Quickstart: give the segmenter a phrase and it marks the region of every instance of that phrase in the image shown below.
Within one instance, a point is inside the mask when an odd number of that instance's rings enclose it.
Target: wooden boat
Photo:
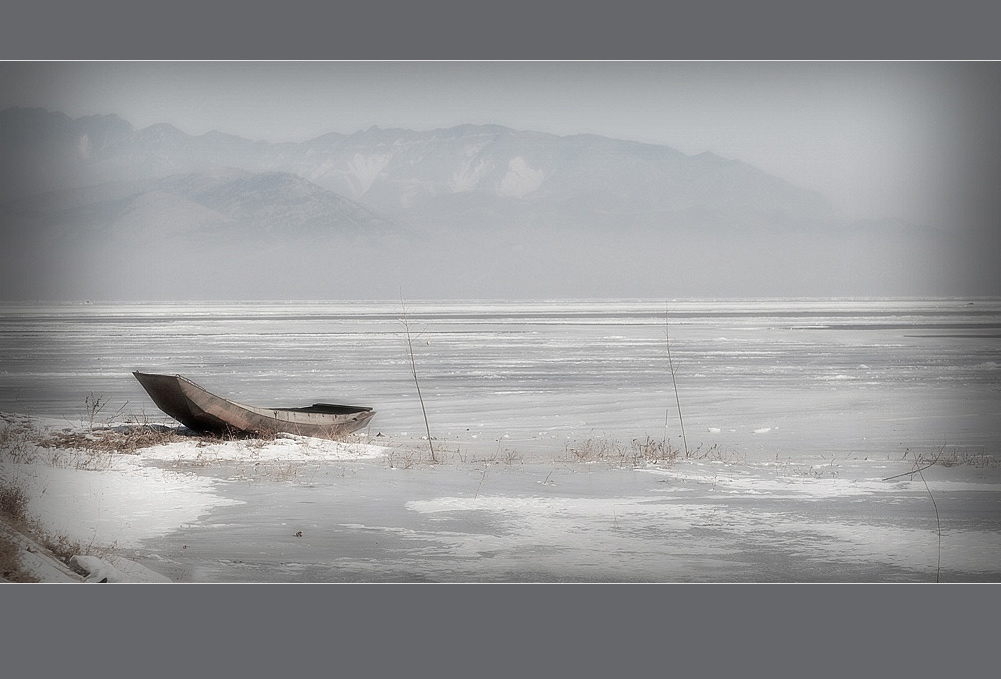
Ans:
[[[365,426],[375,414],[372,408],[320,403],[301,408],[257,407],[240,404],[213,394],[190,380],[179,375],[152,374],[135,371],[133,374],[159,408],[165,413],[195,431],[221,433],[240,433],[256,435],[287,433],[317,437],[332,438],[355,431]]]

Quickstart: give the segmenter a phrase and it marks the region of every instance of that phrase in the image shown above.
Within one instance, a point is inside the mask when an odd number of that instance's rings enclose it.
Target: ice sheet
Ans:
[[[973,453],[994,452],[1001,437],[1001,351],[1001,299],[762,299],[728,300],[406,301],[415,359],[432,435],[443,442],[487,441],[534,450],[559,450],[570,440],[602,438],[620,441],[666,436],[680,448],[686,441],[691,448],[717,446],[747,459],[806,458],[831,455],[894,456],[946,447]],[[221,395],[257,405],[302,405],[320,401],[370,405],[379,412],[367,433],[419,439],[425,428],[409,361],[400,301],[288,302],[4,305],[0,310],[0,409],[60,418],[71,424],[114,416],[166,421],[129,373],[136,369],[184,374]],[[98,398],[106,405],[95,415],[84,400]],[[671,377],[668,344],[676,375]]]

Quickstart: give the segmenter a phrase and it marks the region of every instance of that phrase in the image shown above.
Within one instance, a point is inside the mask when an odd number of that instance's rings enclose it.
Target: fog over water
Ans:
[[[550,298],[1001,295],[998,180],[1001,142],[995,107],[1001,70],[996,63],[395,62],[182,62],[0,63],[0,112],[4,112],[0,227],[5,243],[0,289],[5,299],[94,300],[247,299]]]

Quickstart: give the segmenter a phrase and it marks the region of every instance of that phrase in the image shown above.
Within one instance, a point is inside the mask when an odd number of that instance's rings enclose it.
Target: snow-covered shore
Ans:
[[[214,440],[178,434],[133,454],[45,448],[21,441],[15,457],[5,452],[0,470],[5,483],[16,483],[28,495],[27,512],[42,529],[82,547],[71,569],[41,558],[45,550],[25,547],[23,565],[41,581],[173,582],[540,582],[563,581],[698,582],[819,581],[826,582],[1001,581],[1001,524],[995,508],[1001,499],[1001,469],[992,458],[951,458],[915,474],[913,459],[832,458],[822,464],[781,459],[767,462],[712,458],[673,459],[521,457],[516,449],[439,443],[439,463],[428,463],[426,441],[381,439],[377,446],[361,436],[348,443],[292,436],[268,440]]]
[[[240,503],[217,494],[216,487],[224,481],[194,471],[218,463],[239,463],[251,474],[274,472],[300,463],[373,459],[384,455],[385,447],[288,435],[269,440],[213,440],[195,436],[178,437],[187,439],[141,449],[133,454],[92,450],[81,447],[49,447],[39,442],[57,432],[78,434],[85,443],[88,436],[97,440],[87,427],[67,428],[63,422],[5,413],[1,427],[5,428],[4,450],[0,452],[0,482],[20,488],[27,498],[26,513],[41,532],[80,545],[93,554],[75,555],[71,570],[31,537],[4,523],[5,534],[21,548],[22,567],[42,582],[87,580],[117,582],[166,582],[170,579],[114,553],[118,550],[134,550],[146,539],[166,534],[192,524],[214,508]]]

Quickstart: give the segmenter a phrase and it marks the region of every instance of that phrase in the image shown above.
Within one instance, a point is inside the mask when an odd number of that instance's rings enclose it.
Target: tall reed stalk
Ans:
[[[412,374],[420,403],[427,436],[431,460],[432,463],[437,463],[425,405],[422,395],[421,389],[416,367],[416,363],[413,345],[413,335],[404,300],[401,297],[402,319],[405,331]]]
[[[941,569],[942,529],[940,516],[936,501],[923,474],[923,470],[931,467],[939,462],[945,449],[944,443],[935,458],[927,463],[923,463],[920,456],[914,459],[914,467],[911,471],[889,477],[882,479],[884,481],[892,480],[904,476],[913,476],[916,472],[921,479],[930,498],[934,509],[936,518],[938,542],[937,549],[936,583],[940,583]]]
[[[670,346],[668,309],[665,307],[665,334],[667,353],[672,380],[673,387],[675,395],[686,458],[689,458],[689,453],[685,431],[682,412],[676,379],[676,373],[672,358]]]

